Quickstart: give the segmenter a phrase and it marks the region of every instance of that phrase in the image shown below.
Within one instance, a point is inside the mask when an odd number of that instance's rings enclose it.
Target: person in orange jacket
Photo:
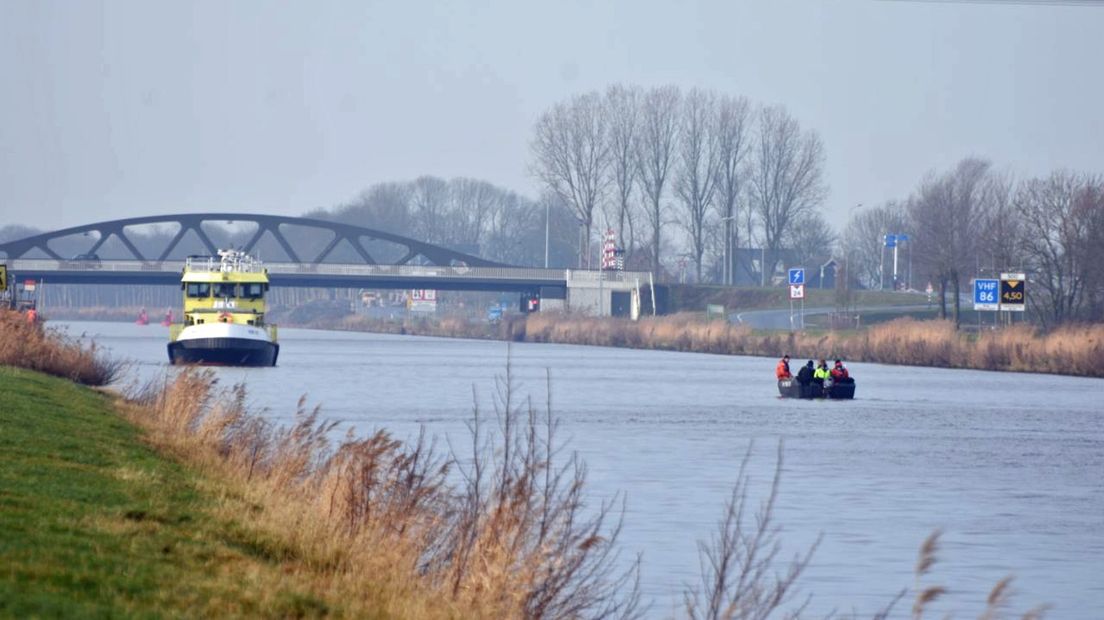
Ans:
[[[837,383],[842,383],[846,382],[850,379],[848,370],[839,359],[835,359],[833,370],[830,371],[833,381]]]
[[[776,368],[776,378],[780,380],[792,378],[789,366],[789,355],[785,354],[779,362]]]

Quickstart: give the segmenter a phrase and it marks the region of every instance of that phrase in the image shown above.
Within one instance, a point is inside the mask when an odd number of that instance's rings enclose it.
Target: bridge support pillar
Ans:
[[[569,311],[596,316],[614,316],[637,320],[640,315],[641,300],[640,293],[640,274],[615,271],[573,271],[568,271],[566,307]]]

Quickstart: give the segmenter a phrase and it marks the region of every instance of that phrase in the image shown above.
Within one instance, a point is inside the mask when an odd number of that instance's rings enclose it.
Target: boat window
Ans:
[[[210,284],[203,282],[187,282],[186,296],[194,298],[205,298],[209,296],[210,292]]]
[[[235,290],[235,284],[231,283],[215,283],[214,296],[217,298],[232,297],[236,297]]]
[[[262,298],[263,294],[263,283],[249,283],[242,285],[242,297],[252,299]]]

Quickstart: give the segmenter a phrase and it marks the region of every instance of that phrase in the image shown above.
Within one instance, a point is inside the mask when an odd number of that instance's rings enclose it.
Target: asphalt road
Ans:
[[[793,314],[787,309],[761,310],[732,313],[728,317],[729,322],[748,325],[756,329],[779,330],[801,329],[802,313],[799,305],[795,304]],[[916,305],[888,305],[859,307],[855,309],[855,313],[877,313],[881,314],[897,312],[905,313],[928,309],[934,306],[926,304]],[[829,314],[835,311],[835,307],[806,307],[803,312],[806,319],[811,316]]]

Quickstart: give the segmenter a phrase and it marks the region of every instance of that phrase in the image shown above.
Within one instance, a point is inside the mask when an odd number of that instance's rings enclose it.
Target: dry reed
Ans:
[[[247,410],[242,387],[220,388],[210,372],[190,369],[132,391],[128,415],[147,429],[152,443],[234,485],[251,510],[251,528],[283,542],[277,554],[317,588],[348,602],[349,614],[407,617],[635,617],[637,610],[636,571],[616,571],[615,543],[619,530],[610,502],[587,510],[584,494],[585,471],[575,457],[560,461],[555,419],[518,398],[508,369],[496,395],[493,429],[476,406],[471,427],[471,444],[463,454],[439,451],[423,434],[412,446],[395,440],[383,430],[361,440],[351,434],[333,442],[334,424],[319,421],[319,409],[307,409],[301,399],[293,426],[277,429]],[[242,508],[235,503],[228,516]]]
[[[1022,326],[970,335],[955,330],[949,321],[919,321],[905,318],[874,326],[860,332],[757,332],[748,327],[719,321],[705,321],[698,315],[680,314],[664,317],[646,318],[636,322],[620,319],[603,319],[565,315],[530,315],[524,326],[524,339],[530,341],[641,348],[742,355],[777,356],[787,352],[796,357],[822,358],[842,358],[854,361],[956,368],[1031,372],[1104,377],[1104,325],[1070,325],[1048,332]]]
[[[1025,325],[971,335],[955,330],[951,321],[922,321],[905,318],[873,326],[858,332],[760,332],[745,326],[705,320],[698,314],[685,313],[661,317],[647,317],[635,322],[624,319],[599,318],[557,313],[546,313],[514,318],[494,325],[455,318],[392,321],[355,317],[316,326],[360,331],[619,347],[774,357],[786,352],[796,357],[839,358],[862,362],[1104,377],[1104,325],[1070,325],[1046,332]]]
[[[13,366],[37,371],[71,380],[85,385],[102,386],[114,382],[121,374],[125,364],[101,353],[94,342],[85,347],[76,340],[68,337],[58,331],[45,327],[42,322],[28,322],[25,314],[4,309],[0,313],[0,365]]]

